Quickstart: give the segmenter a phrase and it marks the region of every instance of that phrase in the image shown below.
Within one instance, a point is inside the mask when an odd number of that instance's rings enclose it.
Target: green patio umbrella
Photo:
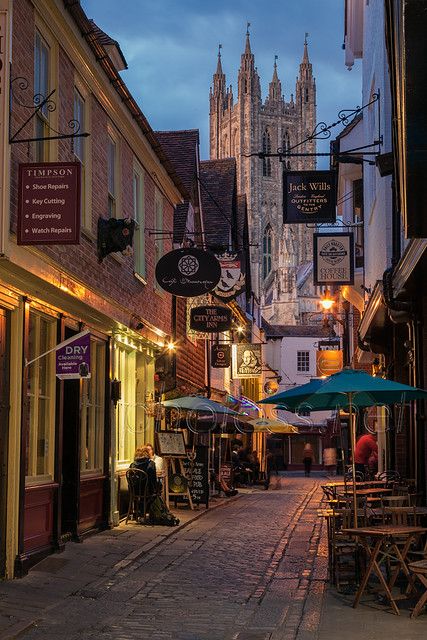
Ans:
[[[304,396],[304,400],[300,402],[313,411],[332,409],[338,407],[348,407],[349,416],[352,456],[352,468],[353,480],[355,477],[355,430],[353,422],[353,407],[364,407],[376,405],[389,405],[419,399],[427,399],[427,391],[382,378],[372,376],[363,371],[346,367],[341,371],[326,378],[310,396]],[[357,517],[355,483],[353,483],[353,493],[355,517],[355,526],[357,526]]]
[[[221,404],[203,396],[184,396],[179,398],[163,401],[162,404],[167,408],[173,408],[204,413],[214,413],[224,415],[229,415],[238,416],[239,414],[235,411]]]
[[[318,390],[324,383],[326,379],[316,378],[312,378],[309,382],[303,385],[299,385],[292,388],[267,397],[260,401],[258,404],[270,404],[281,405],[278,408],[286,409],[293,412],[298,406],[305,402],[305,400]]]

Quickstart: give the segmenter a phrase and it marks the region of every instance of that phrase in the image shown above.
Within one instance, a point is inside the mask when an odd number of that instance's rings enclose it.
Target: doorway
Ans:
[[[9,424],[9,411],[10,407],[9,400],[9,323],[10,319],[7,311],[0,309],[0,576],[4,576],[5,572],[6,541],[5,537],[6,527],[7,482],[7,471]]]
[[[77,535],[79,512],[80,474],[80,380],[63,380],[62,438],[62,449],[61,453],[62,467],[61,510],[61,536],[63,540],[69,539]],[[73,337],[77,332],[66,327],[64,340]]]

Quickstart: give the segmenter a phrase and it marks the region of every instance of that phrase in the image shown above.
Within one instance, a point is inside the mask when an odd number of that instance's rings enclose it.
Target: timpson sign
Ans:
[[[53,244],[54,245],[79,244],[80,238],[80,204],[81,198],[80,179],[81,165],[77,161],[68,163],[42,163],[20,164],[19,169],[19,187],[18,210],[17,243],[21,245]]]
[[[285,224],[306,223],[319,223],[334,222],[336,218],[336,171],[285,171],[283,175],[283,220]]]

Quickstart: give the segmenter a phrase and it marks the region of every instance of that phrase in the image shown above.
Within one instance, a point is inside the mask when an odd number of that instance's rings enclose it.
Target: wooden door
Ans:
[[[6,520],[7,484],[7,464],[8,450],[9,402],[10,398],[9,393],[9,344],[8,337],[9,313],[0,308],[0,576],[4,576],[5,566],[5,542]]]

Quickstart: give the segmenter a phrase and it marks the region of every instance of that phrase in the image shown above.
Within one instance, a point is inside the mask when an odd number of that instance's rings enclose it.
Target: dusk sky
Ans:
[[[317,119],[329,123],[336,120],[337,112],[343,108],[349,109],[360,105],[360,60],[350,72],[344,67],[343,36],[343,14],[344,0],[270,0],[266,2],[251,0],[120,0],[81,0],[85,11],[102,29],[119,42],[129,66],[122,76],[154,130],[200,129],[202,159],[208,158],[209,90],[216,65],[218,43],[222,43],[222,62],[227,84],[232,84],[235,100],[237,99],[237,73],[245,42],[246,23],[250,22],[251,44],[261,81],[264,99],[273,71],[274,56],[278,54],[278,71],[286,101],[295,90],[295,81],[303,51],[304,34],[308,32],[309,51],[317,86]],[[317,150],[329,150],[324,142]],[[333,132],[338,134],[342,127],[337,127]],[[325,166],[325,160],[317,166]]]

